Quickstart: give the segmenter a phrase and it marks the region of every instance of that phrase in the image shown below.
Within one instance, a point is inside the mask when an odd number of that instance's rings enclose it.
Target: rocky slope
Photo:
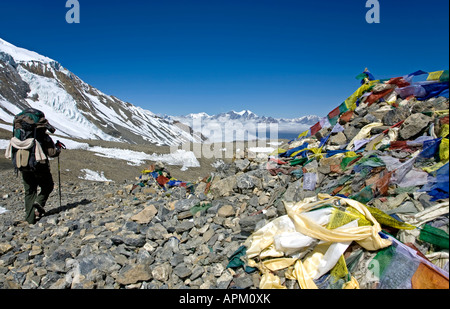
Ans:
[[[384,288],[411,288],[412,284],[405,274],[413,275],[421,264],[428,265],[434,279],[424,275],[413,284],[435,288],[448,288],[448,202],[448,98],[435,96],[424,100],[398,98],[373,90],[380,97],[369,104],[370,95],[361,100],[356,108],[342,114],[334,126],[325,126],[311,135],[291,143],[282,144],[272,157],[247,151],[237,153],[233,160],[214,164],[215,168],[194,179],[183,179],[170,185],[165,177],[155,179],[149,170],[119,182],[93,182],[80,180],[63,183],[62,190],[65,194],[63,205],[59,208],[57,191],[53,193],[47,209],[49,214],[32,227],[21,222],[23,206],[20,180],[9,171],[1,171],[1,204],[8,212],[0,214],[0,288],[71,288],[214,289],[239,288],[246,289],[272,287],[294,289],[304,284],[289,267],[271,270],[264,267],[267,257],[252,257],[256,264],[251,264],[245,253],[253,233],[287,214],[285,203],[317,200],[320,193],[347,198],[364,204],[381,227],[383,234],[400,239],[399,243],[380,250],[367,250],[355,241],[349,242],[338,263],[331,265],[327,272],[313,281],[318,288],[358,287],[363,289]],[[309,253],[320,253],[323,244],[317,238],[305,248],[295,247],[278,255],[295,261],[309,259]],[[363,227],[371,224],[362,214],[340,210],[339,205],[327,205],[341,215],[346,215]],[[387,272],[374,274],[373,264],[380,256],[385,258]],[[404,256],[395,251],[400,247],[411,253]],[[424,235],[423,230],[432,231],[431,235]],[[335,229],[325,222],[324,228]],[[171,173],[171,166],[164,166]],[[158,183],[165,183],[164,190]]]
[[[229,257],[237,250],[246,236],[241,234],[239,212],[246,212],[247,196],[223,198],[212,201],[200,191],[190,196],[180,187],[164,193],[157,187],[139,188],[129,193],[133,180],[123,184],[108,182],[92,182],[79,180],[75,183],[66,182],[62,187],[64,194],[64,205],[59,208],[57,193],[53,192],[48,205],[48,215],[32,227],[20,221],[23,215],[23,193],[20,180],[7,171],[3,171],[0,176],[7,181],[1,184],[2,204],[9,211],[0,215],[1,229],[0,250],[0,288],[84,288],[165,288],[174,289],[183,287],[198,288],[227,288],[235,278],[235,284],[243,288],[257,286],[258,276],[246,276],[242,273],[226,269]],[[200,203],[212,203],[212,207],[206,211],[192,214],[189,208]],[[249,219],[245,226],[250,231],[260,216]]]

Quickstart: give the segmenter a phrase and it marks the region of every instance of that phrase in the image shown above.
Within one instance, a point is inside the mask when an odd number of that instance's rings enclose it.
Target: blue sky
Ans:
[[[354,78],[367,67],[378,78],[396,77],[420,70],[431,72],[449,68],[449,0],[380,0],[380,24],[366,23],[366,0],[316,1],[284,0],[88,0],[79,0],[81,23],[69,25],[64,18],[68,10],[65,6],[66,0],[40,0],[4,1],[0,3],[0,37],[14,45],[32,50],[54,59],[88,83],[104,92],[159,114],[179,115],[203,111],[212,114],[234,110],[249,109],[260,115],[291,118],[311,114],[324,116],[354,92],[360,83]]]

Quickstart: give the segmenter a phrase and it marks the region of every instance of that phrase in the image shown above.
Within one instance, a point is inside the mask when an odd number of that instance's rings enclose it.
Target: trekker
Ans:
[[[12,159],[15,169],[21,171],[25,194],[25,220],[30,224],[35,224],[39,219],[45,215],[45,206],[48,199],[54,188],[54,184],[50,168],[49,158],[54,158],[59,156],[63,145],[58,141],[56,145],[46,131],[55,132],[55,128],[50,125],[42,112],[34,109],[29,109],[16,116],[14,126],[14,136],[11,140],[6,155]],[[34,123],[30,119],[34,118],[34,113],[40,116],[39,120]],[[38,194],[38,187],[41,189]],[[24,122],[22,118],[27,118]],[[29,128],[26,123],[31,126]]]
[[[31,224],[35,224],[39,219],[45,215],[45,211],[44,208],[48,199],[54,188],[54,184],[52,176],[48,157],[54,158],[59,156],[61,152],[61,148],[58,143],[55,145],[52,139],[46,132],[46,130],[38,130],[36,140],[41,144],[43,152],[47,157],[44,164],[41,163],[35,171],[22,171],[22,176],[25,194],[25,220]],[[36,192],[39,186],[40,190],[39,194]]]

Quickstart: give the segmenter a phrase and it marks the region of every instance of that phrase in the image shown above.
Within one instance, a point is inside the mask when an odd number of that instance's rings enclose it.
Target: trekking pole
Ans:
[[[60,162],[60,158],[59,156],[57,157],[58,161],[58,182],[59,200],[59,206],[61,209],[62,205],[61,188],[61,175]],[[66,146],[58,140],[56,144],[58,146],[62,149],[66,149]]]
[[[60,159],[58,155],[58,183],[59,199],[59,206],[61,209],[62,205],[61,188],[61,184],[60,167]]]

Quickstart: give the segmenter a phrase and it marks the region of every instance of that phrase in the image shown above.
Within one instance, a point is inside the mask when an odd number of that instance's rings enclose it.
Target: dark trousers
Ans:
[[[22,172],[22,175],[25,193],[25,219],[28,223],[32,224],[36,224],[35,209],[34,204],[37,203],[41,206],[44,207],[50,195],[54,188],[54,184],[50,169],[47,168],[37,172]],[[40,191],[38,195],[38,187],[40,187]]]

